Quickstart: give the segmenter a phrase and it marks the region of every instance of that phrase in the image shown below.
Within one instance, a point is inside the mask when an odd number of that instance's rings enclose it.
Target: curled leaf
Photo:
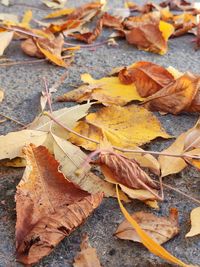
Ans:
[[[190,231],[186,234],[186,237],[191,237],[197,235],[199,235],[200,233],[200,219],[199,221],[200,215],[200,207],[198,207],[192,210],[190,215],[191,219],[191,227]]]

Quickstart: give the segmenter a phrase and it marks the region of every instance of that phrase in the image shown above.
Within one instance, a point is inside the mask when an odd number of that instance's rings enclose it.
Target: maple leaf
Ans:
[[[162,244],[166,242],[172,238],[179,233],[178,220],[178,213],[176,209],[170,209],[170,212],[169,217],[159,217],[155,215],[150,213],[144,212],[143,211],[134,213],[131,216],[149,236],[159,244]],[[137,233],[131,225],[127,220],[124,220],[118,227],[115,233],[116,236],[121,239],[131,240],[137,242],[141,242],[141,240]]]
[[[89,74],[86,73],[81,75],[81,80],[86,83],[90,85],[84,85],[76,89],[66,93],[64,95],[57,98],[58,101],[75,101],[80,103],[88,100],[97,100],[106,105],[113,105],[113,104],[122,106],[133,100],[137,100],[142,101],[144,98],[140,97],[134,85],[125,85],[121,83],[118,77],[105,77],[98,80],[92,78]]]
[[[48,151],[45,147],[30,145],[24,149],[27,165],[23,178],[17,187],[16,198],[16,209],[17,213],[16,234],[17,260],[25,264],[33,264],[40,260],[43,257],[49,254],[58,243],[67,236],[85,221],[85,220],[101,202],[103,197],[101,193],[91,195],[65,178],[65,177],[62,173],[58,171],[59,164]]]
[[[153,114],[149,112],[144,108],[133,105],[127,107],[111,106],[100,109],[97,113],[91,113],[86,117],[84,121],[79,121],[73,130],[85,136],[95,140],[101,142],[105,136],[110,143],[114,146],[119,146],[122,148],[135,148],[135,146],[143,144],[148,142],[154,139],[159,136],[164,138],[168,138],[170,137],[162,128],[159,122]],[[96,150],[97,146],[95,143],[83,139],[74,135],[75,134],[70,134],[70,141],[89,150]],[[151,125],[151,128],[148,126]]]
[[[146,99],[144,103],[150,110],[168,112],[176,115],[177,114],[183,111],[186,111],[192,109],[192,105],[193,101],[197,101],[198,102],[200,100],[195,100],[195,98],[199,99],[200,82],[200,78],[188,73],[189,74],[185,74],[179,78],[172,84],[170,84],[151,96]],[[195,110],[198,111],[199,106],[195,104],[196,108]]]
[[[174,78],[172,74],[166,69],[161,66],[158,65],[150,62],[139,61],[129,67],[126,68],[126,67],[119,71],[119,78],[122,83],[129,84],[134,83],[140,96],[145,97],[149,96],[155,93],[161,89],[162,88],[174,81]]]
[[[84,234],[82,238],[82,241],[80,246],[81,250],[82,251],[78,252],[74,259],[73,267],[90,267],[94,266],[97,267],[101,267],[101,265],[97,255],[96,249],[91,247],[88,242],[88,235],[86,234]]]
[[[200,207],[198,207],[192,210],[190,215],[191,219],[191,227],[190,231],[186,234],[186,237],[192,237],[196,235],[199,235],[200,233],[200,219],[199,221],[200,215]]]
[[[13,36],[14,33],[11,31],[2,31],[4,32],[0,32],[0,56],[2,56],[5,50],[8,46],[12,40]]]

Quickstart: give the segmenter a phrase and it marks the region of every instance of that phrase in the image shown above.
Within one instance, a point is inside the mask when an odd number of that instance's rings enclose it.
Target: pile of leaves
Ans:
[[[169,262],[182,266],[190,266],[172,255],[161,246],[180,232],[178,221],[178,210],[174,208],[170,209],[168,218],[141,211],[130,215],[122,204],[136,199],[143,202],[151,208],[158,209],[165,197],[163,188],[176,189],[162,182],[163,177],[180,172],[185,168],[192,166],[200,171],[200,118],[193,127],[176,138],[169,135],[152,111],[158,111],[163,115],[169,113],[176,115],[182,112],[200,112],[200,75],[187,72],[182,73],[170,66],[166,68],[150,62],[138,61],[129,66],[116,67],[108,76],[97,80],[87,73],[81,75],[82,86],[58,97],[57,101],[72,101],[78,104],[53,111],[51,96],[55,89],[49,89],[45,80],[45,90],[41,98],[41,113],[28,125],[21,130],[0,136],[0,154],[1,166],[26,167],[23,176],[17,187],[15,198],[17,218],[16,227],[16,242],[17,260],[26,265],[32,265],[50,253],[59,242],[70,234],[85,221],[100,204],[104,197],[118,198],[119,206],[126,219],[121,223],[113,234],[118,238],[141,242],[151,252]],[[30,26],[32,15],[31,11],[26,12],[21,22],[13,21],[13,16],[2,19],[0,36],[1,40],[0,49],[2,53],[13,38],[22,39],[21,46],[24,52],[31,56],[49,60],[59,66],[66,67],[71,61],[74,51],[80,47],[65,47],[65,38],[74,38],[90,44],[98,37],[104,27],[112,27],[119,37],[125,37],[127,41],[141,49],[162,54],[166,52],[169,35],[178,36],[199,27],[195,21],[198,11],[195,6],[185,1],[165,1],[159,5],[148,3],[141,7],[132,3],[125,3],[129,12],[127,16],[109,14],[105,10],[105,1],[90,3],[76,9],[63,9],[64,1],[59,0],[49,1],[45,0],[44,3],[52,8],[62,8],[46,16],[48,19],[61,17],[61,20],[49,23],[37,22],[43,27],[35,29]],[[94,248],[89,246],[86,234],[81,245],[81,250],[74,260],[74,267],[89,266],[101,266]],[[161,152],[144,150],[141,146],[159,138],[164,139],[174,138],[171,145]],[[200,234],[200,206],[191,211],[191,229],[185,236],[189,237]],[[83,26],[97,16],[97,25],[93,31],[84,31]],[[175,15],[170,12],[175,9],[184,10],[183,14]],[[188,195],[187,197],[199,205],[200,201]],[[48,102],[49,111],[44,111]],[[134,12],[142,13],[135,17]]]
[[[110,10],[107,6],[106,1],[93,2],[85,4],[77,8],[64,8],[66,1],[52,1],[44,0],[43,3],[52,8],[61,8],[45,16],[45,21],[39,21],[33,19],[31,10],[26,11],[20,22],[18,16],[6,13],[0,14],[0,55],[3,55],[4,51],[12,40],[21,40],[21,48],[25,54],[43,60],[47,60],[61,67],[68,67],[73,60],[74,52],[83,48],[90,48],[104,44],[113,45],[117,44],[115,40],[119,38],[125,38],[128,43],[135,46],[140,49],[162,55],[166,53],[168,48],[167,42],[170,37],[175,38],[190,33],[196,35],[196,48],[200,48],[200,31],[199,16],[200,10],[198,5],[185,1],[178,0],[167,1],[157,4],[150,2],[142,6],[139,6],[130,2],[126,2],[124,9],[114,10]],[[114,32],[103,42],[91,45],[101,34],[104,28],[110,28]],[[76,45],[70,41],[73,39],[89,44],[87,45]],[[90,22],[94,26],[88,27]],[[32,20],[35,23],[31,24]]]

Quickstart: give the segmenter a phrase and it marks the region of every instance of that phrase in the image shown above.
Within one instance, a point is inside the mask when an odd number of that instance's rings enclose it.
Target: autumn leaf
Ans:
[[[62,9],[52,12],[46,16],[45,15],[45,19],[55,18],[65,16],[71,14],[74,10],[74,8],[65,8],[67,9]]]
[[[170,72],[166,69],[161,66],[158,65],[150,62],[138,61],[140,62],[137,62],[131,66],[123,69],[119,72],[119,78],[121,82],[125,84],[129,84],[134,83],[137,89],[137,90],[141,97],[146,97],[151,95],[155,93],[175,80],[174,79],[174,78]]]
[[[125,27],[129,28],[125,32],[126,39],[129,43],[134,45],[140,49],[156,53],[163,55],[167,52],[167,41],[174,31],[174,27],[170,24],[160,20],[152,14],[153,15],[148,15],[148,17],[145,15],[136,18],[136,20],[131,18],[125,23]]]
[[[58,97],[58,101],[75,101],[80,103],[89,100],[87,99],[93,100],[97,100],[106,105],[113,105],[113,104],[122,106],[133,100],[137,100],[141,101],[144,99],[139,96],[134,85],[125,85],[121,83],[118,77],[105,77],[98,80],[92,78],[90,74],[85,73],[81,75],[81,80],[89,85],[84,85],[63,95],[63,96]]]
[[[2,102],[4,98],[4,94],[5,95],[3,90],[0,89],[0,102]]]
[[[192,237],[196,235],[199,235],[200,233],[200,219],[199,221],[200,215],[200,207],[198,207],[192,210],[190,215],[191,219],[191,227],[190,231],[186,234],[186,237]]]
[[[88,240],[88,235],[86,234],[84,234],[82,238],[82,242],[80,246],[81,251],[77,253],[77,254],[74,259],[73,267],[90,267],[94,266],[97,267],[101,267],[101,265],[97,255],[96,249],[90,246]]]
[[[142,212],[137,212],[131,215],[132,217],[149,236],[159,244],[162,244],[166,242],[172,238],[179,233],[178,220],[178,213],[176,209],[170,209],[170,212],[169,217],[159,217],[153,214],[141,211]],[[121,239],[131,240],[137,242],[141,242],[140,238],[135,230],[127,220],[124,220],[118,227],[115,233],[116,236]]]
[[[24,15],[20,24],[20,26],[26,28],[30,28],[30,23],[32,19],[32,11],[31,10],[27,10],[24,14]]]
[[[116,189],[118,198],[118,202],[121,210],[123,214],[127,220],[132,226],[135,230],[140,238],[140,239],[143,244],[149,251],[163,259],[167,260],[169,262],[174,263],[180,266],[184,267],[188,267],[190,266],[186,264],[172,255],[149,236],[132,217],[127,211],[124,207],[119,197],[118,188],[118,186],[116,186]]]
[[[189,74],[185,74],[179,78],[172,84],[170,84],[151,96],[147,98],[144,102],[149,109],[155,111],[155,110],[164,112],[168,112],[176,115],[177,114],[183,111],[187,111],[191,106],[197,94],[200,87],[200,81],[199,77],[196,77],[191,74],[187,73]]]
[[[16,200],[17,221],[16,226],[16,236],[17,260],[25,264],[33,264],[37,262],[43,257],[49,254],[58,243],[67,236],[85,221],[86,219],[101,202],[103,196],[101,193],[92,195],[83,190],[65,178],[65,177],[62,173],[58,171],[59,164],[48,151],[46,148],[41,146],[37,147],[30,145],[24,149],[27,165],[23,178],[17,187]]]
[[[5,32],[0,32],[0,56],[2,56],[6,48],[7,48],[11,41],[13,37],[13,33],[14,34],[11,30],[10,32],[8,31],[3,31]]]
[[[103,139],[104,135],[113,146],[117,146],[123,148],[133,148],[138,145],[146,143],[158,137],[168,138],[170,137],[162,128],[159,122],[153,114],[149,112],[144,108],[133,105],[127,107],[111,106],[102,108],[97,113],[91,113],[86,117],[84,121],[79,121],[73,130],[85,136],[93,139],[99,142]],[[73,134],[70,134],[70,141],[89,150],[96,150],[96,144],[82,138],[78,137]],[[151,125],[151,128],[148,126]]]
[[[42,0],[43,3],[48,7],[53,9],[57,9],[62,8],[64,7],[67,0]]]

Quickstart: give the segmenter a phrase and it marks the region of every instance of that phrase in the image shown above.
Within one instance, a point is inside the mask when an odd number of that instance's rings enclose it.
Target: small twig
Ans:
[[[179,190],[169,185],[162,182],[162,185],[167,188],[176,192],[190,199],[199,204],[200,204],[200,200],[197,199]],[[160,184],[160,180],[159,182],[154,180],[154,182],[158,183],[159,184]]]
[[[111,146],[115,149],[122,152],[128,152],[138,154],[146,154],[159,155],[163,156],[178,157],[183,158],[185,157],[195,159],[200,159],[200,156],[196,156],[184,154],[172,154],[160,152],[152,151],[141,151],[129,149],[124,149],[120,147],[115,146]],[[79,137],[80,137],[91,142],[95,143],[99,145],[101,143],[97,141],[88,137],[84,136],[69,128],[60,122],[50,114],[47,112],[42,113],[45,115],[46,115],[57,124],[63,128]]]
[[[40,59],[36,60],[29,60],[31,61],[27,60],[23,61],[18,61],[14,62],[4,63],[0,64],[0,67],[8,66],[21,65],[30,64],[44,62],[48,60],[46,59]]]
[[[8,120],[15,122],[15,123],[20,125],[21,126],[25,127],[25,124],[22,123],[8,116],[1,113],[0,112],[0,116],[1,116],[7,119]]]
[[[108,44],[108,40],[107,40],[97,43],[85,45],[82,45],[78,44],[79,47],[82,48],[93,48],[101,46],[105,44]],[[68,42],[64,42],[65,45],[73,47],[76,46],[77,44],[70,43]]]
[[[61,76],[58,81],[56,81],[53,85],[53,87],[52,85],[50,89],[49,87],[49,92],[53,92],[57,91],[57,90],[66,79],[67,77],[68,79],[68,71],[66,72],[62,75]]]
[[[1,24],[0,26],[4,29],[11,31],[22,33],[30,36],[39,38],[43,38],[45,37],[34,33],[29,30],[26,30],[14,27],[15,26],[8,27],[4,25]]]
[[[43,79],[45,87],[45,91],[47,99],[47,100],[51,114],[52,112],[51,97],[51,95],[48,88],[46,77],[43,77]]]

